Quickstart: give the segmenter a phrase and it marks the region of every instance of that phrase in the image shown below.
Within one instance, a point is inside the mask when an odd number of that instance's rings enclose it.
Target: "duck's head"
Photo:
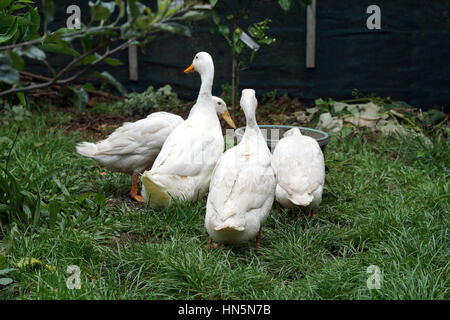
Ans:
[[[195,55],[195,56],[192,63],[188,68],[184,70],[184,74],[185,73],[197,72],[201,74],[208,70],[214,70],[214,66],[212,58],[210,54],[206,52],[200,52]]]
[[[293,136],[298,135],[302,135],[300,129],[295,127],[287,131],[283,134],[283,137]]]
[[[244,89],[241,96],[240,103],[242,109],[243,109],[246,119],[246,126],[248,127],[252,127],[256,126],[256,110],[258,102],[257,101],[255,93],[255,90],[251,89]]]
[[[214,96],[212,98],[217,114],[223,118],[233,129],[236,129],[236,126],[230,115],[225,102],[221,98]]]
[[[243,112],[247,115],[255,114],[256,112],[257,104],[258,104],[255,93],[255,90],[251,89],[244,89],[243,88],[240,102],[241,108],[245,111]]]

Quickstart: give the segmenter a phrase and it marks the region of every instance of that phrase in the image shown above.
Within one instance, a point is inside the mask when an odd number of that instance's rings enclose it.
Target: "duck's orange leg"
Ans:
[[[261,226],[257,235],[256,240],[256,245],[255,250],[258,250],[260,246],[261,238],[262,226]]]
[[[140,195],[138,195],[138,188],[137,186],[138,176],[137,174],[133,174],[132,177],[132,184],[131,191],[130,193],[132,198],[139,202],[144,202],[144,200],[142,196]]]
[[[212,237],[209,237],[208,246],[209,249],[211,249]]]

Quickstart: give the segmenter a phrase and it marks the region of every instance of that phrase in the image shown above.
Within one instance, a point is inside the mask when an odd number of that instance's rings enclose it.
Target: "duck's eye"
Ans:
[[[219,105],[221,105],[221,102],[218,102]]]
[[[198,56],[195,56],[195,59],[198,59]]]

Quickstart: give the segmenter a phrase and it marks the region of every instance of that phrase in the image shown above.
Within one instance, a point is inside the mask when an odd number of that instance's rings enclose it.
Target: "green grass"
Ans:
[[[9,170],[32,193],[40,192],[42,210],[37,230],[2,225],[5,235],[0,250],[7,260],[0,260],[0,269],[14,267],[22,257],[33,257],[57,268],[54,272],[41,267],[23,268],[8,274],[15,283],[0,288],[0,299],[449,299],[449,287],[449,144],[444,138],[433,137],[431,146],[419,140],[404,139],[361,132],[356,135],[333,135],[325,154],[328,168],[324,198],[317,217],[308,217],[303,213],[286,211],[275,204],[263,231],[260,251],[251,250],[253,242],[241,247],[207,248],[208,237],[204,225],[205,200],[192,204],[178,204],[173,207],[156,211],[134,203],[126,195],[130,186],[130,177],[115,173],[99,174],[105,170],[93,161],[79,156],[74,149],[75,144],[83,139],[79,132],[66,132],[70,119],[61,114],[36,115],[21,122],[0,120],[0,160],[3,168],[18,126],[22,129],[9,162]],[[383,278],[380,290],[369,290],[366,285],[368,265],[377,265],[382,270]],[[81,270],[81,290],[69,290],[66,286],[66,267],[77,264]],[[49,203],[55,203],[59,211],[54,228],[49,226]]]

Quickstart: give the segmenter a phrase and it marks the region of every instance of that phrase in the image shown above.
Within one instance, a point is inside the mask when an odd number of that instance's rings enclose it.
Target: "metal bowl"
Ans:
[[[273,151],[275,147],[278,142],[283,136],[285,132],[293,128],[299,128],[302,134],[316,139],[323,152],[325,148],[329,141],[329,138],[327,133],[323,131],[304,127],[284,125],[259,125],[259,129],[260,128],[266,140],[268,147]],[[241,127],[235,130],[235,134],[238,144],[242,139],[246,127]]]

